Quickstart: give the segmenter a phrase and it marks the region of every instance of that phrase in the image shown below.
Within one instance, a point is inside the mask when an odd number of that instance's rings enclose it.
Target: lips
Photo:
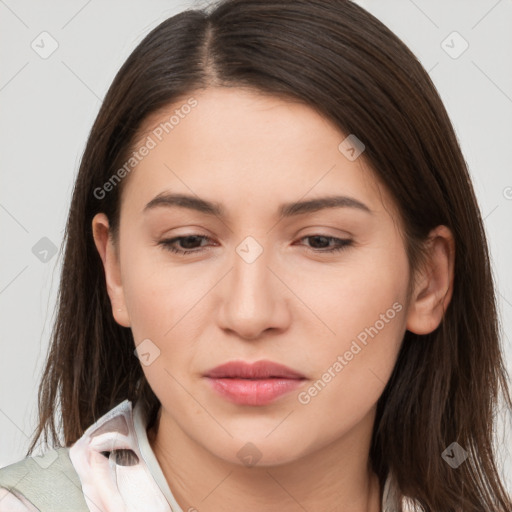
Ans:
[[[303,385],[306,377],[298,372],[278,363],[263,360],[252,364],[241,361],[232,361],[216,367],[209,371],[205,376],[211,387],[215,392],[228,401],[241,405],[260,406],[268,404]]]
[[[251,379],[264,379],[275,378],[298,379],[304,379],[305,376],[283,365],[271,361],[261,360],[254,363],[247,363],[243,361],[231,361],[216,367],[207,372],[206,376],[212,378],[228,378]]]

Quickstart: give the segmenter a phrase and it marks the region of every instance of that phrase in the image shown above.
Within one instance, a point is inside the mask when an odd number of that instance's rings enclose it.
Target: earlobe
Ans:
[[[437,226],[429,235],[428,256],[424,267],[417,278],[409,305],[406,326],[407,330],[417,334],[428,334],[432,332],[439,326],[451,300],[453,293],[455,248],[453,235],[447,226]]]
[[[92,231],[95,244],[103,264],[105,275],[107,292],[109,296],[112,308],[112,313],[115,320],[119,325],[126,327],[130,327],[130,321],[126,306],[118,258],[114,245],[110,235],[109,222],[107,216],[103,213],[97,213],[92,221]]]

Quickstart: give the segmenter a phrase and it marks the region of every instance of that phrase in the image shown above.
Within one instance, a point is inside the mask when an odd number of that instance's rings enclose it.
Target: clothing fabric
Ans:
[[[132,402],[125,400],[108,412],[86,430],[82,437],[71,446],[48,451],[41,457],[30,457],[0,470],[0,512],[122,512],[184,512],[176,501],[148,440],[146,412],[137,404],[132,409]],[[382,512],[400,512],[392,474],[387,477],[383,491]],[[414,512],[410,504],[403,500],[402,507],[403,512]]]

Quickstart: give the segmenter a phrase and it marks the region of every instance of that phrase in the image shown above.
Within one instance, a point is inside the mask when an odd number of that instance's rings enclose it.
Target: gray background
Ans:
[[[1,155],[0,221],[1,225],[0,280],[0,468],[23,458],[36,420],[36,390],[47,349],[61,265],[59,255],[52,252],[60,248],[73,184],[88,134],[105,93],[119,67],[144,36],[164,19],[190,6],[202,6],[205,2],[65,0],[51,2],[0,0],[0,135]],[[471,173],[489,238],[504,334],[503,342],[508,371],[512,374],[512,272],[510,264],[512,260],[512,153],[512,0],[386,0],[358,0],[360,4],[388,25],[416,54],[432,77],[452,119]],[[510,417],[500,416],[497,440],[507,487],[512,490],[511,433]],[[54,53],[46,56],[52,44],[59,44]],[[44,30],[52,36],[39,36]]]

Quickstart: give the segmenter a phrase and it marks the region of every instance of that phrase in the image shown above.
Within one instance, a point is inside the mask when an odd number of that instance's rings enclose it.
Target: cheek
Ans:
[[[406,293],[408,281],[408,264],[406,254],[400,250],[394,251],[388,250],[361,252],[356,259],[347,260],[347,264],[335,274],[331,273],[315,281],[324,293],[309,297],[323,323],[318,322],[317,333],[322,332],[323,336],[315,336],[319,343],[308,347],[308,359],[315,372],[313,384],[298,401],[313,412],[330,411],[328,415],[335,416],[339,422],[345,414],[353,418],[366,411],[378,400],[393,370],[405,330]],[[311,287],[311,283],[305,280],[302,288],[304,295]]]
[[[368,334],[368,329],[375,333],[375,324],[379,332],[377,336],[386,338],[385,333],[399,334],[405,324],[404,316],[406,295],[409,274],[407,256],[399,242],[392,239],[388,244],[383,244],[358,248],[334,266],[323,265],[317,267],[317,271],[311,272],[311,267],[301,272],[301,280],[297,281],[294,290],[317,316],[318,331],[326,342],[323,346],[342,350],[348,349],[352,340],[358,337],[363,343]],[[300,323],[300,318],[294,320]]]
[[[136,341],[140,338],[153,338],[162,342],[172,337],[197,314],[195,305],[205,292],[204,280],[197,279],[197,272],[183,271],[179,265],[168,263],[165,258],[165,251],[160,248],[140,246],[127,240],[122,265],[122,280],[125,299],[130,317],[132,330]]]
[[[150,386],[158,397],[166,400],[169,407],[181,409],[188,398],[179,383],[184,381],[190,371],[196,346],[195,340],[200,339],[199,324],[196,320],[202,309],[202,303],[198,302],[205,291],[204,281],[197,279],[191,279],[190,273],[181,273],[178,267],[169,265],[161,258],[160,251],[153,248],[133,246],[125,250],[125,256],[122,262],[122,278],[126,304],[130,318],[131,328],[136,345],[143,344],[151,359],[147,365],[142,362],[142,369]]]

